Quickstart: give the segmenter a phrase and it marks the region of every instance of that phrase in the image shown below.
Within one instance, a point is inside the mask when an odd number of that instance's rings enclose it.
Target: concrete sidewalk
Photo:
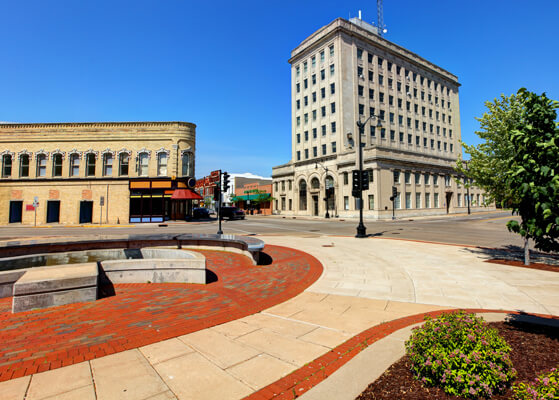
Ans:
[[[479,250],[454,246],[372,238],[360,240],[343,237],[266,237],[267,243],[296,248],[307,252],[319,259],[324,267],[324,273],[318,281],[298,296],[257,314],[221,325],[140,348],[1,383],[0,392],[2,399],[240,399],[277,380],[334,348],[353,336],[375,325],[413,314],[454,307],[503,309],[559,315],[559,273],[485,263]]]

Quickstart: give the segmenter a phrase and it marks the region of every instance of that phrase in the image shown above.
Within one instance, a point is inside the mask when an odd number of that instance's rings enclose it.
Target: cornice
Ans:
[[[23,129],[36,128],[40,129],[43,128],[128,128],[128,127],[132,128],[145,127],[143,128],[156,127],[183,126],[186,127],[197,128],[194,123],[179,121],[163,121],[159,122],[81,122],[59,123],[0,123],[0,129],[18,129],[25,128]]]

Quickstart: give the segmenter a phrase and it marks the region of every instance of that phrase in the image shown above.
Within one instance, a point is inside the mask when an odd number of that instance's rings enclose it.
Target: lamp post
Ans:
[[[357,231],[355,238],[363,238],[367,237],[366,230],[363,221],[363,201],[362,197],[363,187],[363,171],[362,148],[362,137],[366,123],[373,118],[377,118],[377,127],[380,128],[382,127],[380,118],[372,113],[363,123],[358,119],[357,124],[359,132],[358,137],[358,144],[357,148],[358,162],[359,180],[358,195],[359,219],[359,223],[356,229]]]
[[[330,217],[328,205],[329,193],[328,187],[326,187],[326,180],[328,177],[328,168],[324,166],[321,162],[316,162],[315,165],[315,169],[317,169],[319,164],[325,171],[325,196],[324,201],[325,199],[325,206],[326,210],[325,217],[327,219],[331,218]]]
[[[465,183],[466,188],[467,192],[467,201],[468,215],[472,214],[471,213],[470,204],[470,191],[469,193],[470,180],[468,176],[466,176],[467,183]],[[466,171],[469,171],[468,161],[464,161]]]

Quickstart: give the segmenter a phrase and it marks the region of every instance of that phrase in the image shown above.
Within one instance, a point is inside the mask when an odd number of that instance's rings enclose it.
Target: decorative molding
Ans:
[[[104,150],[101,153],[102,157],[103,156],[106,154],[110,154],[114,159],[116,152],[111,150],[108,148]]]
[[[24,149],[19,152],[18,153],[18,160],[22,158],[20,157],[23,155],[27,155],[29,156],[29,160],[30,162],[33,158],[33,153],[31,152],[29,152],[25,149]]]
[[[78,150],[74,148],[75,149],[73,149],[68,152],[69,157],[74,154],[76,154],[78,155],[78,159],[82,160],[83,152],[79,151]]]
[[[174,126],[172,125],[190,127],[194,128],[196,125],[190,122],[176,121],[164,121],[162,122],[90,122],[68,123],[31,123],[27,124],[15,123],[0,123],[0,128],[9,128],[13,129],[22,128],[81,128],[79,127],[88,128],[109,128],[114,127],[118,128],[123,127],[153,127]]]
[[[157,156],[161,153],[166,153],[167,157],[171,156],[170,155],[170,150],[167,150],[162,147],[162,148],[159,149],[155,151],[155,152]]]
[[[65,160],[66,156],[66,152],[59,150],[61,149],[56,149],[51,152],[51,155],[54,156],[56,154],[61,154],[62,156],[62,160]]]
[[[183,157],[185,153],[187,153],[192,156],[193,154],[192,150],[188,149],[189,150],[181,150],[180,154],[182,159],[182,157]]]
[[[47,152],[42,149],[38,151],[35,154],[35,158],[36,160],[39,155],[45,155],[47,161],[48,159],[49,161],[49,152]]]
[[[96,151],[90,148],[90,149],[83,152],[86,156],[89,154],[94,154],[96,160],[97,160],[99,155],[99,151]]]
[[[0,158],[4,156],[5,155],[10,155],[13,161],[15,154],[14,152],[10,152],[9,150],[4,150],[4,151],[0,153]]]
[[[148,160],[151,160],[151,150],[149,150],[144,147],[144,148],[141,149],[137,151],[138,156],[143,153],[147,153],[148,155]]]
[[[122,149],[118,151],[117,150],[117,154],[120,158],[120,155],[124,153],[128,154],[129,157],[133,156],[132,155],[132,151],[130,150],[128,150],[124,148]]]

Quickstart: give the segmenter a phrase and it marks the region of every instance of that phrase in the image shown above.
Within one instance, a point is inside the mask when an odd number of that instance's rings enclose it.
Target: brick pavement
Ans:
[[[323,266],[313,257],[300,251],[284,247],[267,245],[264,251],[272,261],[266,265],[254,265],[244,256],[227,252],[200,250],[207,258],[207,268],[217,276],[217,280],[206,285],[186,284],[125,284],[115,285],[116,295],[87,303],[79,303],[15,314],[10,313],[11,298],[0,299],[0,382],[139,347],[196,331],[256,313],[297,295],[319,278]]]

